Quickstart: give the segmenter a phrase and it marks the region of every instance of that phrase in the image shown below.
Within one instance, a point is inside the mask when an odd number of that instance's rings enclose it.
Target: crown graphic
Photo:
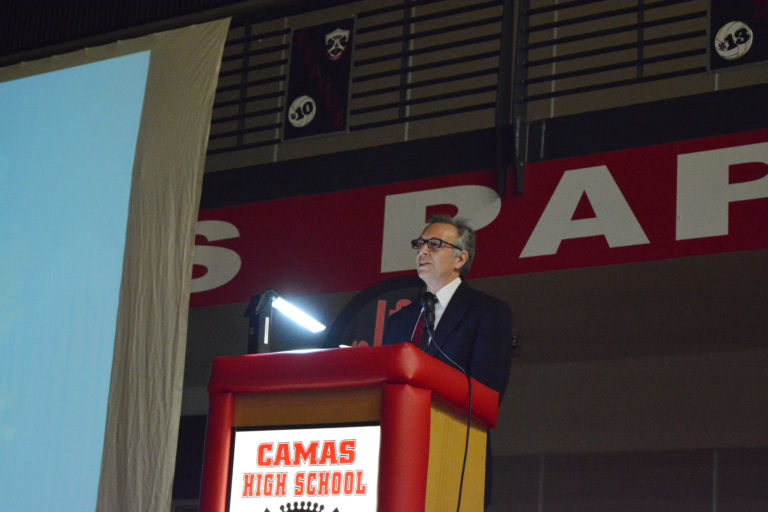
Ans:
[[[283,512],[320,512],[324,510],[324,506],[317,503],[307,502],[301,501],[303,502],[293,502],[293,504],[289,503],[280,506],[280,510]]]
[[[280,512],[320,512],[324,510],[325,506],[318,503],[306,502],[302,501],[301,503],[297,502],[289,503],[280,506]],[[339,512],[339,508],[335,508],[332,512]],[[267,507],[264,512],[271,512]]]

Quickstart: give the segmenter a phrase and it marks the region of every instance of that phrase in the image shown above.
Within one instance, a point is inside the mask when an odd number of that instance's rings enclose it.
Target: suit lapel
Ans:
[[[468,286],[463,280],[452,297],[439,322],[435,332],[435,342],[442,348],[445,344],[451,333],[455,331],[459,323],[468,310],[471,304],[469,297],[470,294]]]

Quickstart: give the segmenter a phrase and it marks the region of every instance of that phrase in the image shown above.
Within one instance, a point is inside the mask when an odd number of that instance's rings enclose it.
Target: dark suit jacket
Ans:
[[[463,367],[474,378],[489,387],[499,392],[500,400],[507,386],[513,350],[513,340],[511,330],[511,313],[507,304],[495,298],[475,290],[462,281],[450,301],[442,316],[434,333],[434,340],[450,358]],[[389,317],[383,333],[383,344],[387,345],[409,341],[421,310],[419,302],[414,302]],[[449,364],[435,346],[430,345],[426,352]]]

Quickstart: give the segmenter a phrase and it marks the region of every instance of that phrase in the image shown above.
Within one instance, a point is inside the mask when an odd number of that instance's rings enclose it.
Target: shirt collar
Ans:
[[[437,291],[436,296],[438,301],[440,305],[443,309],[447,306],[452,297],[461,283],[461,278],[457,277],[452,281],[447,284]]]

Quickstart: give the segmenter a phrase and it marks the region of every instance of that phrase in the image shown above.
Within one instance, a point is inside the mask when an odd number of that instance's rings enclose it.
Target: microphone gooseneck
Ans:
[[[431,334],[434,328],[436,296],[429,292],[424,292],[420,298],[421,310],[423,315],[425,315],[425,325],[430,335],[430,339],[432,338]]]

